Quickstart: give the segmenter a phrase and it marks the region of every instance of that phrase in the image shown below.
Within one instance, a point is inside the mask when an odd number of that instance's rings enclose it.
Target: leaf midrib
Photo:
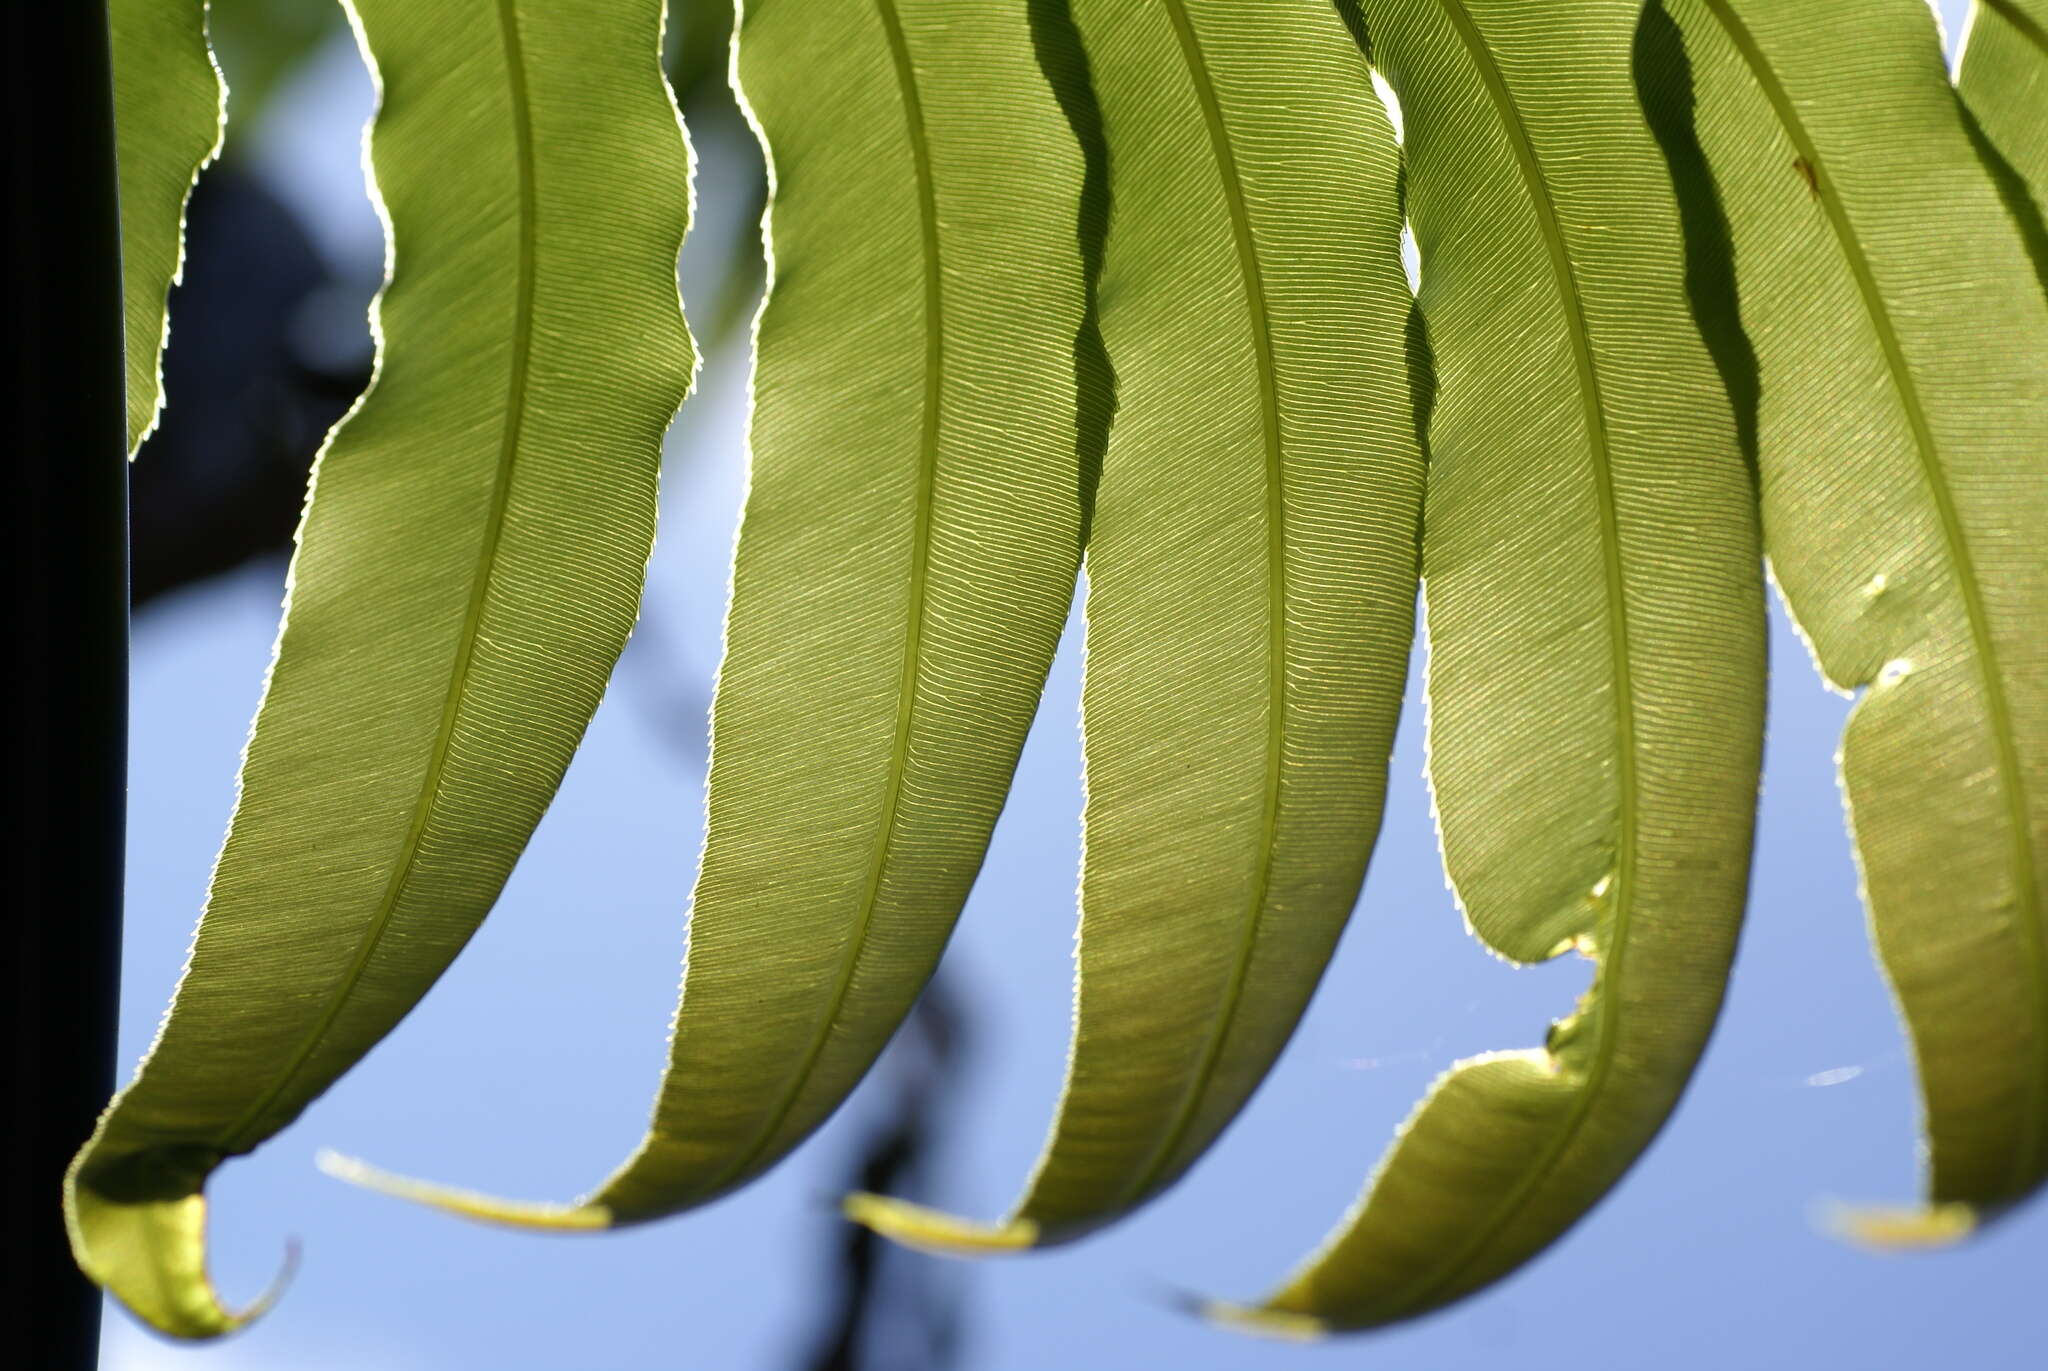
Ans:
[[[1930,419],[1868,259],[1819,150],[1761,46],[1725,0],[1702,0],[1737,48],[1794,147],[1812,172],[1812,186],[1844,255],[1881,348],[1890,377],[1913,434],[1916,455],[1953,564],[1991,724],[2011,838],[2011,868],[2019,891],[2019,916],[2015,922],[2035,980],[2032,1041],[2036,1070],[2029,1076],[2032,1107],[2022,1111],[2021,1139],[2014,1170],[2014,1187],[2022,1190],[2041,1167],[2043,1092],[2048,1086],[2048,946],[2044,946],[2037,874],[2028,837],[2030,812],[2003,677],[1966,533],[1943,467]],[[2019,26],[2019,19],[1997,0],[1985,2]],[[2029,25],[2030,36],[2041,42],[2040,29]]]
[[[1582,299],[1563,229],[1525,122],[1482,33],[1461,0],[1437,1],[1464,46],[1496,112],[1530,199],[1548,253],[1580,387],[1601,535],[1614,681],[1618,842],[1612,892],[1613,924],[1608,946],[1595,948],[1601,964],[1590,1000],[1611,992],[1590,1010],[1596,1035],[1593,1060],[1557,1137],[1476,1232],[1436,1273],[1411,1282],[1390,1302],[1395,1309],[1428,1302],[1460,1277],[1470,1262],[1519,1212],[1556,1167],[1600,1095],[1612,1065],[1621,1006],[1618,991],[1627,949],[1636,859],[1637,771],[1631,656],[1619,529],[1604,406]]]
[[[1288,702],[1286,674],[1287,657],[1284,471],[1276,374],[1264,286],[1244,192],[1218,98],[1200,44],[1182,0],[1164,1],[1203,116],[1229,214],[1250,324],[1265,446],[1268,579],[1268,713],[1265,794],[1253,895],[1221,1007],[1168,1130],[1119,1197],[1118,1208],[1144,1196],[1170,1166],[1205,1097],[1238,1012],[1270,892]]]
[[[830,998],[784,1094],[750,1144],[704,1186],[714,1192],[745,1172],[769,1147],[795,1107],[838,1020],[865,948],[880,890],[898,832],[904,778],[922,674],[922,644],[928,607],[928,563],[938,455],[943,375],[943,294],[936,192],[929,141],[914,65],[894,0],[875,0],[875,8],[886,36],[903,107],[918,194],[923,262],[926,351],[919,456],[919,475],[908,599],[910,607],[898,689],[898,705],[881,831],[847,949]]]
[[[433,812],[462,710],[501,543],[507,506],[524,426],[537,271],[537,199],[535,154],[523,46],[518,27],[517,0],[495,0],[503,52],[517,171],[518,259],[508,372],[506,418],[501,434],[485,530],[459,635],[456,658],[422,788],[390,881],[340,983],[330,993],[322,1014],[273,1086],[224,1133],[223,1149],[232,1154],[245,1149],[244,1135],[260,1127],[264,1116],[294,1084],[335,1023],[385,935],[415,869],[417,854]]]

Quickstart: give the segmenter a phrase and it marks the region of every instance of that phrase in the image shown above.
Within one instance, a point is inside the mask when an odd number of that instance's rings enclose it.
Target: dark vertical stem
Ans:
[[[72,1264],[60,1206],[60,1179],[110,1090],[115,1039],[124,829],[127,620],[123,329],[109,47],[104,0],[7,0],[0,32],[6,159],[5,328],[6,445],[12,457],[0,514],[15,651],[9,655],[17,703],[7,716],[6,903],[13,923],[0,968],[0,1047],[10,1071],[4,1145],[4,1341],[18,1348],[11,1364],[75,1371],[96,1365],[101,1296]]]

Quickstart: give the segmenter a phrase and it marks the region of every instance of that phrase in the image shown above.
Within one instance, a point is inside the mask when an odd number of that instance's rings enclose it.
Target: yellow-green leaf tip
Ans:
[[[229,1310],[216,1293],[206,1268],[206,1202],[202,1191],[125,1195],[79,1179],[76,1172],[66,1179],[65,1212],[74,1255],[82,1272],[114,1296],[139,1319],[167,1337],[203,1341],[234,1332],[261,1317],[283,1293],[297,1268],[298,1246],[288,1242],[282,1269],[263,1295],[241,1310]]]
[[[595,1204],[562,1204],[508,1201],[463,1189],[436,1185],[386,1172],[356,1159],[325,1149],[315,1156],[317,1165],[328,1175],[357,1186],[473,1220],[509,1227],[546,1231],[595,1231],[612,1227],[615,1219],[609,1207]]]
[[[1195,1301],[1196,1312],[1214,1325],[1235,1331],[1292,1342],[1311,1342],[1321,1340],[1331,1332],[1331,1325],[1312,1315],[1264,1306],[1248,1306],[1219,1301]]]
[[[898,1245],[936,1255],[971,1257],[1026,1250],[1038,1243],[1039,1226],[1029,1219],[1015,1219],[993,1224],[975,1223],[923,1206],[872,1194],[854,1193],[841,1202],[844,1216]]]
[[[1980,1220],[1975,1207],[1961,1203],[1946,1203],[1921,1208],[1837,1207],[1826,1216],[1826,1227],[1840,1238],[1860,1246],[1881,1251],[1925,1250],[1950,1246],[1966,1238],[1978,1228]]]

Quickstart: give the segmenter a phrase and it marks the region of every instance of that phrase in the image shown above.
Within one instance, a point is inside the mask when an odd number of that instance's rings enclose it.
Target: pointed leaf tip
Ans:
[[[1921,1208],[1891,1207],[1836,1206],[1823,1216],[1823,1227],[1834,1237],[1866,1249],[1883,1252],[1937,1249],[1952,1246],[1975,1232],[1982,1222],[1978,1213],[1970,1204],[1948,1203]]]
[[[562,1204],[504,1200],[471,1190],[433,1184],[392,1173],[326,1148],[316,1155],[316,1165],[328,1175],[358,1187],[476,1221],[516,1228],[546,1231],[595,1231],[614,1227],[614,1214],[602,1204]]]
[[[936,1255],[972,1257],[1027,1250],[1038,1242],[1039,1225],[1023,1217],[993,1224],[969,1221],[928,1207],[873,1194],[854,1193],[842,1201],[842,1211],[848,1219],[901,1246]]]
[[[1263,1306],[1250,1306],[1221,1301],[1199,1300],[1194,1302],[1196,1313],[1217,1327],[1268,1338],[1298,1343],[1321,1342],[1331,1333],[1331,1325],[1312,1315]]]
[[[206,1266],[206,1201],[201,1188],[123,1186],[103,1175],[93,1181],[82,1180],[75,1167],[65,1186],[65,1212],[74,1256],[83,1272],[119,1299],[134,1315],[168,1337],[196,1341],[232,1334],[263,1316],[281,1297],[297,1272],[301,1246],[296,1238],[287,1239],[279,1272],[259,1297],[239,1310],[229,1309],[216,1292]]]

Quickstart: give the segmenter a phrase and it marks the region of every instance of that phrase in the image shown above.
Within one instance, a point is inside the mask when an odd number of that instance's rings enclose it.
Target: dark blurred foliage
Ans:
[[[292,75],[301,62],[346,24],[341,5],[333,0],[208,0],[208,33],[221,67],[232,75],[232,119],[246,127],[259,118],[273,93]]]
[[[832,1292],[806,1371],[945,1371],[959,1365],[961,1310],[957,1280],[961,1268],[890,1244],[865,1227],[840,1222],[833,1266],[825,1273]],[[942,1127],[944,1107],[955,1092],[968,1045],[965,1008],[944,973],[933,977],[869,1083],[869,1092],[881,1099],[880,1118],[853,1157],[841,1189],[887,1195],[915,1194],[929,1184],[928,1161]]]
[[[232,84],[233,129],[224,160],[203,174],[189,204],[184,282],[171,295],[171,342],[163,358],[165,402],[159,423],[131,467],[132,600],[138,608],[173,590],[289,551],[314,454],[371,377],[365,282],[339,278],[284,202],[238,163],[235,147],[298,63],[339,30],[341,9],[327,0],[213,0],[211,30]],[[958,1364],[960,1313],[957,1279],[935,1260],[898,1249],[835,1216],[829,1220],[820,1323],[792,1349],[791,1365],[809,1371],[947,1371]],[[764,167],[728,81],[732,0],[671,0],[663,62],[700,148],[716,144],[715,188],[735,229],[720,243],[706,299],[692,302],[693,327],[707,346],[729,339],[759,295],[764,274],[758,227],[766,196]],[[927,1181],[924,1171],[964,1054],[964,1010],[943,978],[934,978],[866,1088],[881,1100],[877,1122],[857,1143],[838,1181],[842,1188],[914,1195]],[[654,690],[671,722],[660,731],[694,762],[701,760],[703,699],[671,680]],[[640,636],[660,633],[651,616]]]
[[[290,212],[260,183],[227,162],[204,175],[190,200],[184,281],[171,295],[172,344],[162,359],[166,404],[131,471],[132,602],[139,607],[168,591],[287,549],[299,514],[312,455],[368,379],[367,331],[359,321],[353,327],[365,344],[355,364],[314,361],[350,351],[318,336],[351,326],[318,317],[341,289]]]
[[[679,103],[686,110],[719,101],[731,102],[728,84],[730,42],[735,12],[732,0],[670,0],[664,34],[663,61]]]

